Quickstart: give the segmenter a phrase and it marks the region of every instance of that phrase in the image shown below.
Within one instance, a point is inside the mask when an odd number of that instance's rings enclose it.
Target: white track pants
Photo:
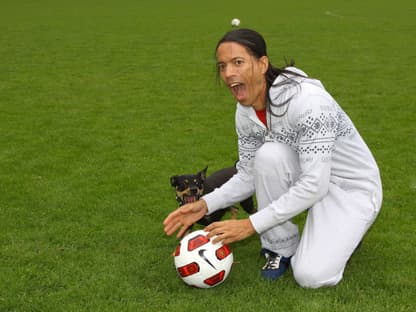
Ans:
[[[261,235],[261,243],[263,248],[267,248],[284,256],[292,256],[291,264],[295,279],[301,286],[315,288],[326,286],[336,285],[342,278],[346,263],[378,214],[379,207],[366,196],[357,192],[347,192],[331,182],[328,194],[308,210],[308,214],[300,241],[299,240],[298,227],[289,221],[274,227]],[[298,155],[286,145],[279,143],[265,143],[257,152],[255,163],[254,168],[256,196],[259,211],[278,198],[289,189],[298,178],[300,171]]]

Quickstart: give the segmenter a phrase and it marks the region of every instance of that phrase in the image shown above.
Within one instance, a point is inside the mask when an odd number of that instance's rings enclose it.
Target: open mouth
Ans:
[[[243,100],[245,98],[246,94],[246,85],[240,82],[234,82],[229,84],[229,87],[235,98],[239,101]]]
[[[184,203],[192,203],[197,201],[199,196],[195,195],[184,195],[183,198]]]

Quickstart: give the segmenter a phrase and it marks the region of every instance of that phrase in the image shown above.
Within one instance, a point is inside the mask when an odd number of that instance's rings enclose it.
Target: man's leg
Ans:
[[[298,248],[291,260],[291,264],[296,281],[303,287],[316,288],[324,286],[332,286],[337,284],[342,278],[345,267],[347,262],[369,228],[375,219],[379,210],[371,199],[371,194],[367,194],[359,192],[349,193],[341,189],[336,184],[330,184],[328,195],[309,209],[308,215]]]
[[[256,153],[254,169],[254,179],[258,209],[260,210],[266,207],[273,201],[277,199],[283,194],[287,192],[289,188],[298,178],[300,170],[298,156],[289,146],[281,143],[265,143]],[[288,221],[261,234],[261,241],[262,247],[287,258],[295,253],[299,240],[298,226]]]

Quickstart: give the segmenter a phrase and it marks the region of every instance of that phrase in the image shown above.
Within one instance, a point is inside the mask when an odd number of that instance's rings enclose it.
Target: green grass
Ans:
[[[415,87],[416,5],[411,1],[285,1],[169,1],[99,0],[47,1],[2,0],[0,16],[0,311],[266,311],[270,309],[286,311],[413,311],[416,274],[414,269],[416,164],[414,155],[416,102]],[[232,245],[237,263],[225,284],[209,291],[187,288],[177,277],[171,256],[177,240],[163,235],[162,220],[177,205],[168,178],[174,174],[197,171],[208,165],[210,172],[233,163],[237,156],[233,119],[235,106],[231,96],[216,82],[214,47],[234,16],[240,18],[243,26],[258,29],[266,38],[272,63],[282,65],[284,56],[295,59],[299,67],[321,80],[352,118],[379,162],[384,184],[384,204],[379,218],[346,268],[344,280],[334,288],[311,290],[299,288],[290,273],[274,284],[259,279],[259,244],[257,236]],[[304,215],[296,219],[302,224]]]

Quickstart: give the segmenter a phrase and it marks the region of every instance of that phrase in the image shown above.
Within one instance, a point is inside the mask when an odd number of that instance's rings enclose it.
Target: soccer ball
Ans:
[[[224,245],[220,242],[215,244],[207,237],[207,233],[201,229],[187,234],[180,242],[175,251],[174,258],[174,262],[178,275],[187,284],[199,288],[210,288],[218,285],[224,282],[231,270],[233,262],[233,255],[229,245]]]

